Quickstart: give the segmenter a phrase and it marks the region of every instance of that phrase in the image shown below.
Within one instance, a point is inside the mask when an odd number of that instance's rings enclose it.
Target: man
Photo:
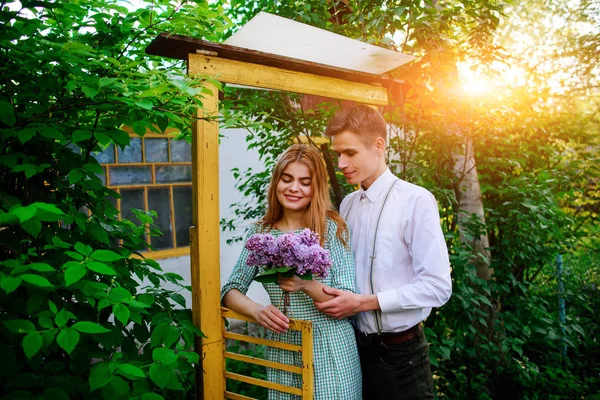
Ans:
[[[338,155],[338,166],[350,184],[360,184],[360,189],[347,196],[340,206],[341,215],[346,219],[352,234],[352,243],[355,259],[358,294],[332,289],[323,290],[336,298],[316,304],[321,311],[336,318],[344,318],[356,314],[355,324],[363,377],[363,399],[433,399],[433,388],[427,342],[424,336],[421,323],[430,313],[432,308],[447,303],[452,291],[448,254],[441,228],[436,200],[426,189],[401,180],[394,176],[387,167],[385,157],[387,124],[377,111],[367,106],[359,105],[338,113],[330,122],[324,134],[331,138],[333,151]]]

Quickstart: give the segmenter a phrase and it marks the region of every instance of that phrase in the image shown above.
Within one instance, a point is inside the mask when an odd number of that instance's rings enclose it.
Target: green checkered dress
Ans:
[[[362,385],[360,364],[352,325],[348,319],[337,320],[317,311],[311,298],[301,292],[290,293],[290,305],[288,309],[288,316],[295,319],[308,320],[313,321],[314,389],[314,400],[349,400],[362,398]],[[353,254],[349,247],[344,247],[336,235],[337,225],[331,220],[327,221],[327,239],[324,247],[330,250],[332,268],[327,278],[320,280],[324,284],[339,289],[355,292],[355,270]],[[244,248],[230,278],[221,290],[221,298],[230,290],[234,288],[245,294],[253,279],[259,273],[259,268],[250,267],[245,264],[249,252]],[[270,368],[266,368],[268,380],[290,386],[301,387],[301,375]],[[268,347],[266,356],[269,360],[292,365],[301,366],[301,355],[297,353]],[[286,334],[279,334],[267,331],[267,339],[301,345],[301,332],[289,330]],[[272,304],[281,309],[280,304],[283,292],[278,285],[268,283],[263,285],[268,293]],[[299,399],[300,397],[269,389],[269,399]],[[256,232],[256,225],[249,229],[246,239]],[[274,236],[280,236],[283,232],[274,229],[269,232]]]

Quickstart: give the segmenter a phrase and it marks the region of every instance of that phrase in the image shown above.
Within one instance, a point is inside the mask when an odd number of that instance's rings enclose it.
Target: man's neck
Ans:
[[[380,166],[373,175],[361,183],[361,188],[362,186],[363,190],[368,190],[369,187],[387,170],[387,166],[385,163],[381,165]]]

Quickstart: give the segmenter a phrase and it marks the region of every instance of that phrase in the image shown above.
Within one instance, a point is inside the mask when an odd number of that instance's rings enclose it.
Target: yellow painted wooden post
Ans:
[[[193,318],[194,322],[207,337],[202,340],[201,354],[202,366],[199,373],[202,384],[202,394],[198,398],[219,400],[223,399],[225,390],[224,365],[224,346],[220,308],[220,246],[219,201],[218,122],[205,119],[218,116],[218,90],[214,85],[208,83],[204,86],[212,92],[212,96],[204,96],[202,100],[204,109],[198,112],[197,119],[193,124],[192,151],[193,195],[193,226],[190,231],[191,249],[191,257]]]
[[[313,345],[313,333],[312,324],[303,324],[301,329],[302,335],[302,400],[312,400],[314,384]]]

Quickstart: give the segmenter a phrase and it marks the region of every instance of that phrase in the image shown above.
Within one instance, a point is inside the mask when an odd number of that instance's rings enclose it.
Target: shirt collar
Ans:
[[[372,203],[374,203],[383,190],[387,187],[394,177],[388,167],[370,186],[367,190],[361,189],[361,196],[365,197]]]

